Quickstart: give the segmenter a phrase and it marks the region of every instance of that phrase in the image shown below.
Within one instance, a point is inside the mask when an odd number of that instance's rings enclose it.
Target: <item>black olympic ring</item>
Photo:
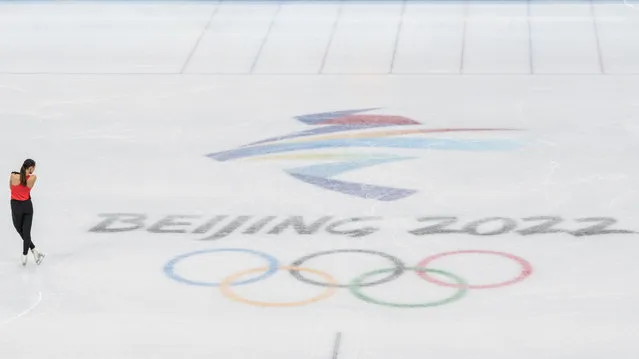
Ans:
[[[303,263],[313,258],[329,254],[340,253],[366,253],[380,256],[389,260],[394,264],[395,269],[387,276],[379,280],[367,283],[360,283],[359,286],[364,287],[382,284],[390,281],[402,275],[406,269],[406,267],[402,261],[396,257],[385,253],[371,250],[355,249],[342,249],[338,250],[333,250],[318,252],[302,257],[291,264],[292,267],[303,267]],[[289,272],[297,279],[303,282],[314,285],[328,287],[332,287],[347,288],[351,286],[351,284],[336,284],[324,283],[311,280],[304,277],[299,273],[300,271],[296,269],[290,269]]]

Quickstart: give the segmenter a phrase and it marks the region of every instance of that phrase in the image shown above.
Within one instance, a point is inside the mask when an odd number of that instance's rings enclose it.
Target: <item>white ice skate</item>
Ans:
[[[37,265],[40,265],[43,260],[45,256],[43,253],[41,253],[35,249],[32,249],[31,251],[34,257],[35,261]]]
[[[26,266],[27,262],[27,257],[28,259],[27,255],[22,255],[21,258],[21,262],[23,266]]]

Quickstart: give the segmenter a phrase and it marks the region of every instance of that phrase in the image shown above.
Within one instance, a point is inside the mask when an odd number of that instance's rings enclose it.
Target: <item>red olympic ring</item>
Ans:
[[[485,289],[496,288],[510,285],[523,280],[531,274],[533,270],[531,264],[523,258],[507,253],[485,250],[462,250],[456,251],[446,252],[427,257],[418,263],[416,267],[420,267],[424,268],[433,261],[442,257],[459,254],[466,254],[470,253],[474,254],[478,253],[483,254],[492,254],[511,259],[519,264],[522,268],[521,273],[513,279],[501,283],[480,285],[465,285],[465,288],[474,289]],[[460,288],[461,286],[457,284],[443,282],[432,277],[425,271],[418,271],[417,275],[429,282],[440,285],[449,287]]]

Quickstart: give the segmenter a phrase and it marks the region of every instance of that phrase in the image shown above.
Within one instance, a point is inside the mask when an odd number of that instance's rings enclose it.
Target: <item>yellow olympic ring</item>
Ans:
[[[305,305],[325,299],[333,295],[338,288],[336,287],[329,287],[321,294],[315,297],[306,300],[294,302],[266,302],[256,301],[241,297],[230,289],[231,284],[236,280],[248,274],[267,271],[270,267],[261,267],[238,272],[227,277],[220,282],[219,288],[224,296],[232,300],[252,305],[266,307],[289,307]],[[325,279],[327,283],[337,285],[337,280],[327,273],[318,270],[292,266],[282,266],[278,269],[301,271],[317,274]]]

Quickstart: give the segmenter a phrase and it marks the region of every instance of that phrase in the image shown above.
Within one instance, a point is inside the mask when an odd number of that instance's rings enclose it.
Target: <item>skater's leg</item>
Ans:
[[[11,203],[11,208],[13,225],[23,241],[23,247],[22,264],[26,266],[26,260],[29,248],[33,245],[30,241],[25,241],[24,238],[25,212],[25,208],[24,203],[12,200]],[[30,227],[29,232],[30,234]]]
[[[45,255],[37,250],[34,244],[31,239],[31,230],[33,219],[34,212],[32,204],[30,200],[25,202],[26,207],[23,222],[23,233],[24,247],[24,251],[28,252],[28,249],[31,249],[33,255],[35,260],[38,265],[42,262],[45,257]]]
[[[13,224],[16,230],[19,234],[22,239],[23,225],[23,214],[19,207],[19,205],[12,202],[11,206],[12,214],[12,218]]]
[[[28,213],[23,215],[22,235],[23,241],[23,255],[27,255],[29,249],[34,249],[35,247],[31,239],[31,229],[32,225],[33,213]]]

